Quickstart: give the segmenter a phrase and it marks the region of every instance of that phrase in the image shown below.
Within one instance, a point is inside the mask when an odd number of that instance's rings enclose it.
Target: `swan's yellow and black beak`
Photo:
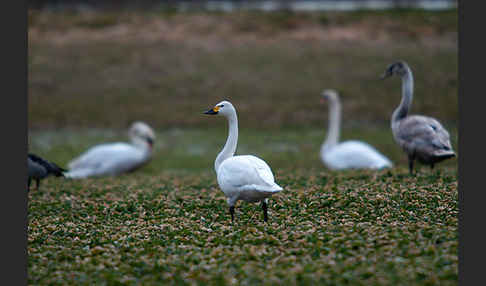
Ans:
[[[393,67],[389,67],[380,77],[381,80],[382,78],[382,80],[389,77],[393,75],[392,68]]]
[[[218,114],[220,106],[219,108],[219,106],[215,106],[215,107],[203,113],[206,114],[214,115]]]

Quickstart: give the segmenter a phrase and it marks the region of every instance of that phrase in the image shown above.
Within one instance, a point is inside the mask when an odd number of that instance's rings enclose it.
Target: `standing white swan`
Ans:
[[[413,167],[415,159],[424,164],[429,164],[432,169],[434,164],[444,160],[456,156],[451,146],[448,131],[434,118],[418,115],[408,115],[412,103],[413,95],[413,78],[411,70],[406,62],[402,61],[398,61],[388,66],[381,78],[383,79],[396,74],[402,78],[402,99],[399,106],[395,110],[392,115],[391,122],[391,128],[395,140],[402,149],[408,154],[409,168],[410,174],[413,174]]]
[[[239,200],[243,200],[249,202],[254,202],[261,201],[264,215],[264,221],[268,221],[267,207],[268,197],[284,189],[275,183],[273,174],[267,163],[259,158],[252,155],[244,155],[234,156],[236,150],[238,138],[238,124],[236,111],[233,105],[227,101],[223,101],[204,113],[212,115],[222,115],[227,118],[229,125],[229,134],[223,149],[216,158],[214,165],[219,186],[226,196],[230,214],[233,222],[235,203]]]
[[[328,100],[330,104],[328,135],[321,147],[320,155],[323,162],[329,169],[337,170],[350,169],[380,169],[393,166],[392,162],[370,145],[361,141],[352,140],[339,143],[340,124],[341,116],[341,106],[338,94],[335,90],[324,90],[321,94],[322,98]]]
[[[102,144],[93,147],[89,149],[81,155],[73,160],[68,165],[69,171],[64,175],[69,178],[82,178],[104,176],[114,176],[133,171],[147,163],[151,158],[153,144],[155,137],[153,130],[146,124],[142,122],[134,122],[129,130],[129,134],[132,144],[122,142]]]

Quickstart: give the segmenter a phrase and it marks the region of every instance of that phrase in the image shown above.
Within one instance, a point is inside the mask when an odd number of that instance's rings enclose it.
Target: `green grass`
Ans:
[[[263,223],[260,205],[238,202],[236,210],[236,223],[232,225],[224,196],[217,184],[213,167],[214,158],[226,139],[226,126],[211,129],[174,129],[158,132],[153,160],[138,172],[118,177],[78,180],[51,178],[44,180],[39,191],[34,189],[29,193],[28,262],[29,284],[63,284],[150,285],[160,283],[188,285],[264,284],[333,285],[456,285],[458,277],[457,232],[457,179],[456,160],[451,160],[437,166],[435,170],[419,166],[417,177],[409,177],[404,156],[396,145],[392,144],[389,130],[344,130],[343,139],[363,139],[374,145],[393,160],[397,166],[391,170],[334,172],[326,170],[319,160],[318,151],[326,131],[313,129],[294,129],[260,132],[241,129],[237,154],[256,154],[268,162],[284,191],[270,198],[269,224]],[[50,132],[33,132],[30,136],[30,150],[62,165],[91,145],[101,142],[124,140],[123,132],[111,130],[59,130]],[[224,125],[222,119],[217,124]]]
[[[148,174],[158,175],[161,170],[195,172],[207,170],[213,166],[214,159],[225,143],[227,132],[227,124],[223,118],[216,118],[201,114],[201,120],[211,121],[214,127],[203,129],[174,129],[158,130],[155,141],[153,158],[150,164],[143,169]],[[322,164],[319,159],[320,147],[325,138],[327,130],[324,120],[321,129],[305,128],[296,129],[292,128],[272,130],[254,130],[248,127],[245,123],[246,116],[240,113],[238,154],[254,154],[266,159],[275,168],[280,169],[297,170],[311,168],[321,168]],[[67,165],[70,160],[93,145],[105,142],[128,141],[126,130],[98,129],[66,129],[64,130],[40,131],[31,132],[29,138],[29,151],[33,152],[51,159],[63,166]],[[407,157],[393,140],[391,132],[388,128],[359,128],[343,129],[340,141],[353,140],[361,140],[369,143],[392,160],[396,165],[407,166]],[[457,129],[449,129],[454,150],[457,150]],[[457,162],[454,158],[439,164],[451,167],[456,166]]]
[[[406,60],[412,67],[415,79],[415,95],[412,111],[436,117],[450,130],[453,147],[457,151],[457,78],[457,10],[436,13],[411,10],[341,13],[261,13],[257,12],[215,13],[200,12],[180,13],[159,10],[80,13],[29,11],[29,105],[29,150],[63,166],[90,146],[103,142],[126,141],[126,130],[132,121],[144,120],[156,130],[157,137],[151,162],[136,172],[119,177],[79,180],[49,178],[43,181],[40,189],[29,192],[28,219],[28,285],[231,285],[317,285],[456,285],[458,278],[458,220],[457,159],[451,159],[437,165],[434,170],[419,165],[416,177],[408,176],[406,157],[393,141],[388,120],[401,99],[399,79],[377,80],[388,64],[397,59]],[[238,109],[240,133],[237,154],[254,154],[268,162],[284,191],[270,199],[268,224],[263,223],[261,209],[257,204],[237,203],[236,223],[232,225],[224,196],[217,184],[212,164],[226,137],[227,126],[222,118],[211,118],[201,113],[223,99],[230,99]],[[320,91],[325,88],[335,88],[341,93],[343,112],[342,140],[358,139],[370,143],[396,164],[392,170],[331,172],[319,161],[319,148],[326,134],[328,113],[327,106],[318,104]]]

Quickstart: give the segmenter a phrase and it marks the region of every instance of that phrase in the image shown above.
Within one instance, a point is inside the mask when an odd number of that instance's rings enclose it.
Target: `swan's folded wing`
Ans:
[[[380,168],[393,165],[389,159],[380,153],[372,146],[364,142],[352,140],[353,141],[347,141],[337,145],[324,155],[326,161],[332,165],[334,169],[357,168]]]
[[[401,124],[397,136],[408,144],[411,144],[417,148],[427,148],[436,149],[451,150],[451,146],[448,131],[436,120],[432,118],[423,116],[411,116],[405,119]]]
[[[69,164],[70,171],[79,170],[91,170],[89,171],[83,171],[83,173],[91,173],[91,175],[114,174],[130,171],[140,165],[144,160],[143,152],[140,150],[129,144],[123,143],[115,143],[113,144],[105,144],[96,146],[90,149]]]
[[[71,161],[68,165],[69,169],[89,168],[93,168],[98,166],[106,160],[110,158],[115,158],[121,156],[127,152],[131,152],[134,146],[124,143],[113,143],[109,144],[101,144],[90,148],[79,156]]]
[[[270,186],[274,186],[275,184],[274,177],[272,172],[271,169],[266,162],[259,158],[255,156],[249,155],[245,155],[247,156],[241,156],[243,157],[250,162],[250,166],[251,165],[258,176],[264,183]]]
[[[234,188],[255,188],[264,191],[272,191],[278,189],[278,185],[275,184],[273,175],[269,166],[262,160],[254,156],[249,155],[245,156],[237,156],[229,158],[222,163],[218,171],[218,181],[227,186]]]

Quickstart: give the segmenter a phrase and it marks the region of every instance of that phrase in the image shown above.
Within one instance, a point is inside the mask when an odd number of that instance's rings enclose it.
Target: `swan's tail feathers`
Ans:
[[[70,170],[77,169],[83,166],[78,166],[80,162],[80,159],[75,159],[71,161],[70,161],[67,166],[69,169]]]
[[[241,188],[240,190],[257,190],[258,192],[270,194],[277,193],[283,190],[283,188],[276,184],[272,184],[274,185],[268,185],[264,186],[260,185],[247,185]]]
[[[434,159],[432,159],[436,162],[438,162],[454,157],[456,157],[456,155],[454,151],[445,151],[441,152],[436,152],[435,156],[434,154]]]
[[[389,164],[385,164],[378,166],[375,168],[373,169],[380,170],[389,169],[393,168],[393,164],[391,163]]]
[[[283,188],[276,184],[274,186],[273,192],[279,192],[283,190]]]
[[[382,169],[387,168],[393,168],[394,164],[390,161],[388,160],[382,167]]]
[[[451,158],[456,156],[455,152],[452,150],[439,150],[435,152],[435,156],[441,158],[448,159],[446,158]]]
[[[283,190],[283,188],[276,184],[273,185],[265,188],[261,188],[261,191],[271,193],[277,193]]]
[[[88,176],[92,175],[90,170],[86,169],[79,169],[75,170],[71,170],[67,172],[63,173],[66,178],[75,179],[80,179],[90,177]]]
[[[436,157],[438,157],[442,159],[448,159],[454,157],[456,157],[456,154],[454,152],[450,152],[452,153],[441,154]]]

